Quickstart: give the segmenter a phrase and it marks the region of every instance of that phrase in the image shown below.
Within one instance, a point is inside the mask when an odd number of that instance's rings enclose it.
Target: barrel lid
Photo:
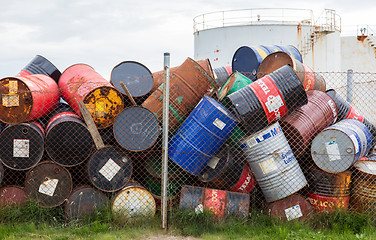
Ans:
[[[232,70],[233,72],[238,71],[244,74],[244,75],[252,80],[256,79],[256,76],[257,70],[262,59],[258,59],[254,49],[250,47],[246,46],[241,46],[243,47],[238,48],[234,54],[232,60]]]
[[[284,52],[280,51],[269,54],[260,64],[257,71],[257,77],[258,79],[276,70],[285,65],[289,65],[290,66],[294,69],[296,69],[294,60],[293,59],[290,55]],[[301,79],[300,76],[299,79]]]
[[[126,93],[119,82],[123,82],[126,86],[130,92],[133,97],[138,97],[143,96],[150,92],[153,86],[154,81],[153,76],[151,72],[147,67],[142,64],[138,62],[132,61],[123,61],[117,65],[112,69],[111,76],[111,82],[121,93],[126,94]]]
[[[154,145],[158,138],[160,134],[160,128],[158,120],[152,112],[145,108],[137,106],[133,106],[125,109],[116,117],[113,128],[115,138],[119,144],[119,145],[128,150],[137,152],[142,151],[148,149]]]

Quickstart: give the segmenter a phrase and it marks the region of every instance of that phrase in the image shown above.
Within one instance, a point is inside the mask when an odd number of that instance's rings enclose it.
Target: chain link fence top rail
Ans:
[[[376,75],[372,73],[351,73],[332,72],[318,73],[298,61],[289,59],[293,64],[279,64],[267,59],[257,72],[243,72],[226,68],[212,69],[208,59],[197,61],[188,58],[181,65],[170,69],[168,169],[167,201],[170,214],[182,209],[198,212],[210,210],[218,217],[233,215],[248,219],[250,211],[258,211],[287,220],[309,218],[315,212],[340,210],[376,214],[376,191],[374,185],[376,173],[376,157],[374,147],[376,142],[375,85]],[[103,207],[110,206],[114,220],[121,223],[152,217],[161,209],[162,195],[162,172],[163,72],[152,73],[140,63],[127,61],[114,66],[109,83],[87,64],[74,64],[61,73],[49,65],[50,70],[26,67],[16,77],[7,77],[0,80],[1,103],[0,108],[1,131],[0,136],[0,171],[1,175],[0,205],[24,204],[31,198],[44,208],[63,208],[67,221],[78,220]],[[87,110],[94,124],[89,124],[83,116]],[[87,109],[83,112],[80,103]],[[39,55],[39,60],[47,61]]]

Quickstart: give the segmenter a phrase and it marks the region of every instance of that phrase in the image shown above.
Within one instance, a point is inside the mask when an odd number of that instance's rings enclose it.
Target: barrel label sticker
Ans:
[[[220,120],[221,119],[216,118],[213,123],[218,129],[223,130],[226,125],[225,123]]]
[[[213,156],[207,165],[208,166],[213,169],[215,169],[217,165],[220,160],[221,159],[215,156]]]
[[[3,94],[2,97],[2,105],[5,107],[15,107],[19,106],[19,95],[17,94]]]
[[[297,205],[296,205],[290,208],[285,209],[285,214],[287,218],[288,221],[302,217],[303,215],[299,204]]]
[[[10,80],[9,83],[9,93],[12,94],[16,94],[18,90],[18,81],[12,80]]]
[[[272,79],[267,75],[262,78],[248,85],[250,87],[257,97],[262,106],[267,118],[268,122],[270,123],[274,121],[279,119],[287,114],[288,110],[283,98],[278,88]]]
[[[45,181],[39,186],[39,190],[38,191],[43,194],[47,195],[51,197],[53,196],[56,188],[59,181],[58,179],[49,179]]]
[[[111,181],[116,174],[118,173],[121,168],[119,165],[110,158],[106,163],[99,171],[99,173],[103,175],[108,181]]]
[[[364,122],[364,116],[357,110],[353,107],[351,105],[349,112],[345,118],[346,119],[354,119],[358,120],[362,122]]]
[[[335,141],[330,141],[325,143],[327,153],[329,160],[329,161],[333,161],[340,160],[341,158],[341,157],[337,142]]]
[[[13,144],[13,157],[28,158],[29,156],[29,139],[14,139]]]
[[[267,160],[260,163],[259,164],[259,165],[261,169],[264,174],[267,174],[274,171],[278,169],[278,167],[273,157]]]
[[[354,144],[355,150],[355,154],[356,154],[360,151],[359,144],[360,144],[355,136],[356,135],[350,135],[350,138]]]

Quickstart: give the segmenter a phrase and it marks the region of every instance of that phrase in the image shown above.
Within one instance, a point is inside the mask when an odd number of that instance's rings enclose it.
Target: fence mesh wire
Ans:
[[[257,211],[287,220],[308,218],[316,212],[340,210],[376,214],[376,191],[374,186],[376,173],[375,136],[375,73],[352,73],[352,90],[347,83],[349,74],[329,72],[313,74],[324,78],[324,87],[304,82],[292,68],[286,66],[256,80],[253,73],[235,72],[221,80],[209,69],[188,58],[182,65],[171,69],[170,78],[168,186],[167,184],[168,210],[172,214],[182,208],[199,213],[206,209],[220,217],[232,215],[248,218],[250,212]],[[0,137],[1,181],[0,206],[25,204],[30,198],[45,208],[63,208],[67,221],[80,219],[108,205],[115,221],[125,224],[136,219],[155,217],[161,208],[162,192],[162,164],[163,82],[161,73],[154,74],[153,91],[137,97],[137,90],[143,90],[142,76],[123,80],[135,84],[134,103],[120,89],[91,77],[93,70],[72,73],[66,81],[61,81],[69,71],[63,73],[58,83],[39,75],[28,75],[0,79],[1,98],[0,117],[2,124]],[[85,122],[78,106],[81,100],[90,113],[100,136]],[[320,78],[311,77],[312,82]]]

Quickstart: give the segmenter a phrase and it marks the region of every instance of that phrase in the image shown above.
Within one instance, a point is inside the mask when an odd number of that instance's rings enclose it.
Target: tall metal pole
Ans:
[[[351,105],[352,103],[353,87],[353,71],[352,69],[348,69],[347,72],[347,103],[348,101]]]
[[[170,70],[170,53],[164,53],[164,69],[163,78],[164,82],[163,95],[163,133],[162,140],[163,138],[162,151],[162,207],[162,228],[167,230],[167,195],[168,173],[168,145],[169,111],[169,92]]]

